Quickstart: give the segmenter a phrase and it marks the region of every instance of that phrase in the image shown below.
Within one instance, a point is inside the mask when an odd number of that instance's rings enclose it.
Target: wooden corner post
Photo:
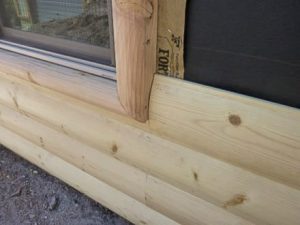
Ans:
[[[149,114],[149,99],[154,75],[156,71],[156,54],[157,32],[157,24],[158,0],[112,0],[115,46],[118,92],[120,101],[125,110],[130,116],[139,121],[144,122],[148,120]]]

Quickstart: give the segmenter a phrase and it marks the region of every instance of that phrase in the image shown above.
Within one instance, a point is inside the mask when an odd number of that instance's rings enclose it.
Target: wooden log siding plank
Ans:
[[[149,117],[149,99],[154,75],[156,71],[156,52],[157,34],[158,0],[112,0],[114,30],[115,50],[117,77],[117,84],[120,101],[127,113],[136,120],[143,122],[147,121]]]
[[[138,225],[179,225],[179,224],[130,197],[118,190],[108,185],[102,181],[81,170],[81,169],[63,160],[62,159],[27,140],[15,134],[15,132],[0,126],[0,142],[8,148],[12,150],[17,154],[46,171],[52,175],[62,180],[74,188],[92,198],[121,216]]]
[[[202,152],[250,170],[254,172],[300,189],[300,110],[285,106],[260,100],[197,84],[161,76],[156,76],[154,81],[151,98],[150,107],[150,127],[156,134],[189,147],[197,151]]]
[[[93,176],[140,202],[168,217],[173,219],[181,224],[187,225],[202,224],[253,224],[243,219],[228,212],[206,201],[196,197],[143,172],[97,150],[87,146],[55,130],[46,127],[19,113],[13,111],[0,105],[2,126],[14,132],[62,159]]]
[[[42,61],[7,51],[0,50],[0,70],[8,75],[15,76],[39,85],[76,98],[89,103],[100,106],[121,114],[126,114],[118,99],[117,88],[116,82],[111,80],[95,76],[87,73]]]
[[[200,198],[231,211],[235,214],[259,224],[297,224],[299,220],[299,191],[272,181],[221,161],[214,159],[203,154],[175,144],[128,125],[127,120],[74,99],[11,77],[1,74],[0,85],[0,102],[15,108],[31,117],[35,115],[34,119],[42,122],[62,132],[66,132],[70,136],[97,149],[105,152],[150,174]],[[166,214],[171,217],[190,215],[179,211],[166,209],[149,198],[148,203],[158,210],[166,210]],[[23,130],[24,134],[25,129],[20,127],[27,123],[14,121],[13,117],[8,124],[14,124],[16,132]],[[153,199],[174,203],[174,200],[158,196]],[[168,193],[171,189],[167,189],[156,192]],[[12,113],[6,113],[6,121]],[[233,207],[236,202],[240,203]]]

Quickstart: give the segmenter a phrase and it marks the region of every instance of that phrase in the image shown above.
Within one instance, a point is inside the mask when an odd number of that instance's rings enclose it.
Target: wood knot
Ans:
[[[116,144],[115,143],[112,147],[112,151],[115,155],[118,151],[118,148]]]
[[[242,194],[238,194],[233,197],[233,198],[226,202],[225,203],[223,206],[225,209],[231,206],[231,207],[243,204],[247,199],[248,198],[244,195]]]
[[[41,147],[44,148],[45,146],[44,139],[41,137],[39,138]]]
[[[229,117],[229,121],[233,126],[237,126],[241,125],[242,121],[240,117],[241,116],[235,115],[230,115]]]
[[[197,173],[193,171],[193,176],[195,181],[198,181],[198,174]]]
[[[116,0],[116,6],[123,12],[134,15],[138,17],[147,18],[151,18],[151,17],[153,13],[153,7],[150,1],[148,0]]]

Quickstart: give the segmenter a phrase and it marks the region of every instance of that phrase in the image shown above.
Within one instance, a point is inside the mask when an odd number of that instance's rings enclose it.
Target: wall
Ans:
[[[136,224],[168,225],[173,224],[192,225],[199,224],[222,225],[233,224],[246,225],[251,224],[298,225],[300,218],[300,179],[300,111],[295,109],[180,80],[159,76],[155,76],[150,102],[150,120],[145,124],[137,122],[123,115],[113,112],[108,109],[120,110],[117,104],[116,83],[112,81],[34,59],[0,50],[0,142],[8,148],[106,206]]]

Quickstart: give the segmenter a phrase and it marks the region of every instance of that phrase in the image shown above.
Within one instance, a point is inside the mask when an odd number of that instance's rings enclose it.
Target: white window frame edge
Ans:
[[[13,52],[41,60],[52,63],[67,67],[73,69],[99,76],[113,80],[116,80],[116,71],[114,67],[109,66],[102,64],[100,64],[85,60],[52,52],[19,44],[1,39],[0,40],[0,47],[1,49]]]

